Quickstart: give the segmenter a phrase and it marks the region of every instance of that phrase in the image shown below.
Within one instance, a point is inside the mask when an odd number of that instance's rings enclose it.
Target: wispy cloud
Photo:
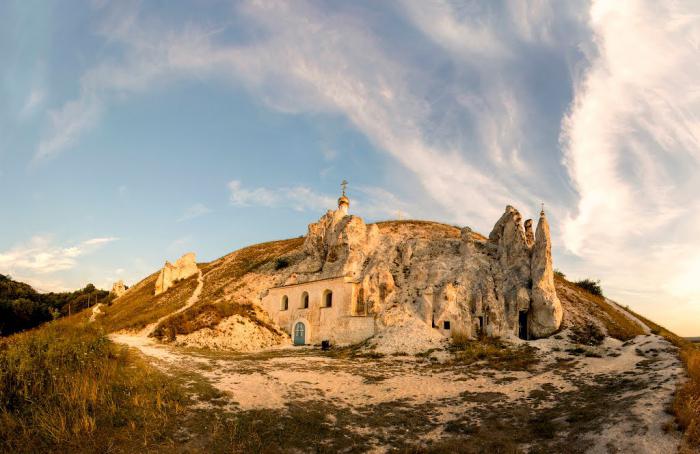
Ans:
[[[45,95],[44,90],[35,86],[30,92],[20,113],[20,117],[26,117],[33,114],[43,103]]]
[[[21,273],[30,272],[43,274],[72,269],[77,265],[77,257],[90,253],[103,245],[117,240],[117,238],[111,237],[89,239],[75,245],[67,246],[60,246],[54,245],[49,237],[43,236],[35,236],[27,243],[16,246],[0,254],[0,271],[12,274],[17,271]]]
[[[337,205],[337,197],[318,193],[307,187],[301,186],[270,188],[263,187],[247,188],[238,180],[234,180],[228,183],[231,204],[240,207],[287,207],[299,211],[313,211],[320,213],[329,209],[335,209]],[[362,186],[356,188],[357,197],[351,196],[351,211],[372,220],[390,218],[410,216],[410,206],[392,193],[380,187]]]
[[[196,218],[202,216],[211,212],[211,210],[205,205],[201,203],[196,203],[186,209],[184,213],[177,220],[177,222],[182,222]]]
[[[272,189],[264,187],[250,188],[244,187],[242,183],[238,180],[232,180],[228,184],[230,203],[235,206],[242,207],[260,206],[265,207],[287,207],[299,211],[333,209],[336,203],[335,198],[314,192],[312,189],[304,186],[282,187]]]
[[[590,50],[590,66],[576,83],[575,97],[570,113],[563,123],[562,141],[564,145],[566,168],[579,196],[576,212],[570,214],[564,225],[563,238],[569,249],[586,260],[589,267],[607,275],[610,285],[622,288],[649,287],[648,297],[672,302],[671,294],[659,295],[659,288],[692,298],[700,304],[700,282],[686,277],[698,270],[697,226],[699,221],[700,203],[696,195],[700,190],[700,88],[700,61],[697,57],[700,40],[700,8],[697,2],[594,1],[591,8],[589,22],[595,34],[595,47]],[[700,320],[700,306],[695,313]]]

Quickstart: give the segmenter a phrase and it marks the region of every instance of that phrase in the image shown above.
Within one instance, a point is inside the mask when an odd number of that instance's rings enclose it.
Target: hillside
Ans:
[[[543,452],[672,452],[693,453],[699,440],[697,400],[700,396],[699,353],[689,343],[650,321],[555,274],[551,282],[562,310],[560,324],[552,334],[523,341],[510,327],[506,287],[514,282],[501,270],[522,262],[522,250],[497,235],[484,236],[467,229],[427,221],[393,221],[367,225],[345,219],[339,230],[331,224],[311,224],[309,236],[248,246],[209,263],[197,263],[198,273],[178,281],[163,293],[154,295],[159,272],[151,274],[110,303],[75,315],[60,325],[13,337],[0,351],[0,360],[12,365],[0,393],[10,406],[6,446],[17,452],[39,446],[99,453],[107,439],[117,440],[113,452],[133,452],[134,445],[125,428],[136,431],[149,452],[420,452],[432,453]],[[364,291],[377,331],[365,341],[351,345],[336,344],[329,352],[316,348],[291,348],[291,335],[264,303],[271,291],[333,281],[341,272],[356,273],[349,285]],[[66,413],[73,429],[38,423],[45,413],[32,402],[42,402],[51,381],[27,391],[17,387],[25,373],[38,374],[47,362],[69,362],[85,347],[92,352],[90,362],[71,365],[71,377],[87,373],[97,396],[69,381],[58,383],[80,402],[49,401],[45,404],[52,414]],[[447,300],[454,322],[462,309],[483,300],[502,305],[486,312],[497,318],[493,329],[502,329],[500,337],[456,332],[449,338],[425,320],[422,303],[434,294],[434,313],[444,314]],[[48,338],[57,330],[76,329],[57,352]],[[43,356],[16,361],[32,349],[46,350]],[[489,298],[482,292],[484,282],[495,288]],[[104,349],[104,330],[116,345]],[[496,232],[508,233],[500,220]],[[118,408],[103,403],[112,400],[120,401]],[[25,408],[12,403],[26,399]],[[505,259],[498,247],[509,251]]]
[[[268,288],[285,281],[304,257],[303,244],[305,238],[294,238],[250,246],[231,253],[212,262],[199,264],[204,278],[203,288],[196,304],[171,319],[164,320],[152,333],[163,341],[175,341],[182,345],[235,350],[236,327],[243,329],[243,323],[229,323],[231,318],[251,322],[274,337],[280,333],[260,309],[257,297]],[[563,278],[556,276],[555,281],[556,290],[564,310],[562,328],[583,335],[604,334],[623,341],[645,332],[624,310],[609,300],[589,293]],[[184,306],[187,299],[196,286],[196,276],[185,279],[163,294],[154,296],[156,272],[135,285],[108,307],[101,310],[105,313],[97,320],[110,332],[125,330],[137,331]],[[389,221],[376,224],[381,235],[396,238],[399,244],[402,237],[438,243],[437,248],[456,248],[460,237],[460,229],[449,225],[425,221]],[[269,342],[263,346],[249,345],[243,350],[250,350],[270,346]],[[472,236],[479,241],[486,241],[486,237],[474,232]],[[203,330],[207,334],[198,336],[192,334]],[[401,276],[394,280],[400,282]]]

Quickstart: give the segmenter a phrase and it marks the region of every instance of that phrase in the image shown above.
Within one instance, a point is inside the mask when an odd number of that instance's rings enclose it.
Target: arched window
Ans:
[[[325,290],[323,295],[323,299],[324,307],[328,307],[326,308],[332,307],[333,298],[332,291],[330,290]]]
[[[308,292],[304,291],[301,296],[301,308],[303,308],[305,309],[309,307],[309,296]]]
[[[282,297],[281,304],[281,308],[280,310],[284,311],[288,310],[288,299],[287,295],[285,295]]]

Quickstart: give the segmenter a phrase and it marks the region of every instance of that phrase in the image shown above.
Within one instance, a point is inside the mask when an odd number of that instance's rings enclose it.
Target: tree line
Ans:
[[[0,274],[0,336],[4,336],[35,327],[45,322],[79,312],[98,303],[108,303],[112,298],[107,290],[96,289],[93,284],[88,284],[84,288],[70,292],[61,292],[39,293],[28,284],[16,281],[9,276]]]

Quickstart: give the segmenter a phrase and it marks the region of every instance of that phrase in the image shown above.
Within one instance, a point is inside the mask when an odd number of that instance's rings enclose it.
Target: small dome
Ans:
[[[345,205],[349,206],[350,203],[348,198],[344,195],[342,195],[338,200],[338,206]]]

